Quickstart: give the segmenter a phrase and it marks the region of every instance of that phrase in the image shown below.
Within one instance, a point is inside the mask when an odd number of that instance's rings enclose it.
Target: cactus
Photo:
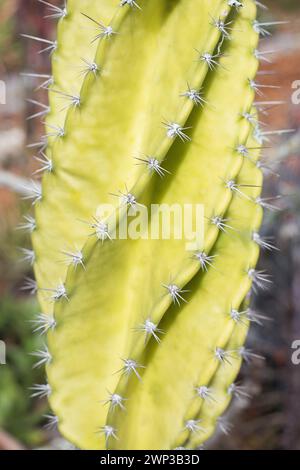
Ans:
[[[259,85],[255,80],[259,57],[257,45],[261,28],[256,19],[257,2],[250,0],[68,0],[65,9],[54,9],[54,16],[59,17],[57,41],[50,43],[53,73],[48,82],[50,103],[46,124],[49,133],[40,141],[43,173],[41,189],[34,190],[35,222],[31,227],[38,295],[43,313],[40,317],[40,327],[47,335],[47,347],[37,353],[41,364],[46,363],[49,398],[60,431],[78,447],[86,449],[166,449],[198,447],[212,435],[232,397],[242,392],[235,382],[242,360],[251,358],[253,353],[243,347],[250,322],[259,320],[249,307],[250,288],[263,287],[270,279],[255,269],[260,247],[271,247],[258,233],[266,203],[261,197],[262,173],[258,163],[261,142],[253,100]],[[111,239],[110,235],[129,211],[140,205],[201,203],[204,207],[204,240],[192,253],[186,250],[186,240]],[[113,202],[114,213],[104,221],[97,214],[97,206]]]

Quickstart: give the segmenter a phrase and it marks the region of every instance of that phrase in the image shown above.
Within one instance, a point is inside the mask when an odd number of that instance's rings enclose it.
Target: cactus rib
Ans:
[[[34,265],[42,313],[38,316],[36,331],[46,335],[48,345],[35,353],[39,365],[46,364],[47,386],[35,386],[34,393],[48,397],[55,415],[53,419],[65,437],[82,449],[167,449],[200,447],[219,425],[225,433],[229,429],[220,418],[233,396],[229,391],[237,376],[242,360],[257,356],[243,347],[252,317],[247,309],[249,291],[270,282],[268,277],[255,268],[260,249],[274,249],[272,243],[258,234],[264,208],[274,205],[261,197],[262,169],[258,161],[261,146],[270,134],[261,131],[253,100],[261,85],[255,79],[259,58],[257,42],[265,25],[256,21],[256,1],[202,0],[67,0],[64,10],[56,7],[51,12],[58,20],[58,36],[52,56],[53,73],[49,85],[50,106],[46,110],[46,133],[41,140],[42,153],[38,158],[43,174],[41,187],[33,184],[32,197],[35,208],[35,219],[25,218],[32,235],[33,249],[23,253]],[[158,220],[152,205],[162,208],[182,207],[203,205],[203,237],[190,249],[185,238],[152,239],[145,231]],[[132,222],[120,238],[113,238],[128,217]],[[148,211],[146,230],[137,211]],[[104,216],[101,208],[109,203],[111,211]],[[197,215],[190,213],[190,220],[195,223]]]
[[[75,326],[79,320],[78,311],[78,305],[82,305],[82,298],[80,298],[83,294],[88,302],[85,291],[86,291],[86,286],[90,283],[94,285],[101,285],[103,290],[103,295],[112,289],[115,281],[105,271],[105,280],[101,277],[95,278],[95,265],[99,265],[99,255],[101,258],[101,266],[105,266],[105,259],[109,260],[111,270],[115,265],[115,269],[119,272],[131,272],[130,276],[133,276],[135,271],[131,271],[128,265],[128,260],[124,259],[124,247],[120,250],[118,241],[111,245],[101,245],[97,244],[95,250],[95,242],[89,242],[88,246],[83,250],[86,269],[84,273],[79,271],[75,272],[69,269],[69,273],[66,285],[67,289],[70,294],[70,301],[68,305],[62,304],[57,304],[55,307],[55,318],[59,325],[62,321],[60,328],[62,332],[62,324],[66,328],[75,328]],[[123,348],[119,346],[125,340],[127,343],[128,329],[130,332],[130,324],[134,325],[135,321],[140,313],[139,309],[135,308],[134,311],[135,318],[131,318],[129,325],[126,325],[126,331],[118,331],[114,339],[114,343],[107,345],[105,354],[110,356],[105,356],[103,362],[113,370],[118,370],[118,360],[115,358],[111,359],[111,351],[115,349],[111,344],[118,344],[120,350],[119,357],[122,353]],[[59,380],[59,376],[55,378],[55,374],[59,373],[59,366],[55,366],[57,360],[59,365],[60,360],[58,351],[60,342],[59,335],[57,332],[52,332],[49,336],[49,343],[54,352],[52,366],[48,368],[49,377],[52,377],[53,382]],[[222,201],[220,201],[220,206],[222,206],[217,213],[224,213],[232,197],[230,193],[225,191],[225,188],[222,187],[222,181],[219,181],[220,187],[216,194],[212,193],[212,199],[210,203],[207,202],[206,205],[210,211],[209,207],[215,207],[216,200],[220,199],[220,195],[222,195]],[[216,123],[216,113],[208,108],[200,111],[194,110],[195,116],[190,117],[198,124],[197,120],[209,129],[210,122]],[[230,162],[234,162],[232,172],[233,175],[238,172],[242,162],[241,158],[236,158],[235,146],[236,134],[233,130],[232,132],[233,140],[231,148],[227,151],[229,155],[227,166]],[[97,318],[98,328],[98,335],[101,331],[108,338],[116,334],[111,329],[110,325],[105,324],[106,319],[104,315],[102,319]],[[218,84],[215,89],[221,88],[221,83],[225,82],[223,75],[227,75],[226,67],[218,69],[218,72],[214,78]],[[168,164],[169,160],[175,161],[175,158],[171,154],[173,150],[177,156],[180,150],[180,147],[184,145],[175,142],[172,146],[165,162]],[[241,132],[246,137],[241,137],[241,141],[245,141],[246,138],[249,131],[249,123],[243,121],[238,123],[241,128]],[[245,101],[243,104],[248,110],[254,95],[250,89],[248,94],[243,94]],[[170,304],[170,298],[165,297],[163,301],[163,305],[160,309],[159,317],[161,317]],[[101,391],[94,385],[88,385],[94,389],[93,391],[100,399],[105,389],[103,381],[101,381]],[[213,245],[215,240],[219,233],[217,227],[212,227],[210,231],[211,245]],[[121,315],[122,309],[114,304],[115,305],[108,306],[110,312],[112,308],[116,311],[119,311],[117,316],[110,318],[115,318],[114,322]],[[63,399],[61,398],[57,398],[55,392],[51,398],[51,403],[56,412],[59,406],[55,406],[55,401]],[[117,377],[110,378],[106,388],[114,388]],[[182,282],[184,285],[191,276],[185,268],[183,271],[184,275]],[[238,121],[238,115],[241,110],[239,106],[242,106],[238,103],[236,115],[230,118],[235,122]],[[99,295],[102,296],[102,294],[99,290],[97,301],[94,294],[94,301],[100,305],[104,302],[100,300]],[[243,68],[242,71],[244,78],[241,79],[241,83],[247,84],[247,77]],[[205,131],[197,137],[196,129],[192,129],[197,138],[195,140],[200,140],[200,136],[205,138]],[[93,249],[92,254],[87,256],[85,250],[89,250],[89,245],[91,245]],[[80,288],[77,287],[73,297],[71,286],[80,284]],[[187,152],[187,155],[183,161],[191,161],[194,166],[194,162]],[[193,261],[192,272],[193,276],[200,266],[196,267]],[[64,419],[61,424],[62,429],[70,424]],[[85,418],[90,422],[89,427],[94,427],[90,415]],[[132,245],[131,241],[125,241],[128,245],[127,250],[132,250],[131,245]],[[256,67],[256,61],[253,57],[253,73],[255,73]],[[256,38],[256,34],[253,34],[253,49],[254,49]],[[236,77],[236,71],[232,71],[230,77]],[[234,38],[232,41],[234,45],[237,43],[239,44],[240,38],[234,42]],[[177,177],[181,168],[177,169],[175,165]],[[172,250],[168,250],[169,256],[173,254]],[[159,264],[159,269],[164,268],[163,264]],[[204,169],[206,164],[205,159],[202,164]],[[170,175],[170,188],[172,181],[172,175]],[[62,394],[68,393],[66,387]],[[100,420],[100,415],[101,411],[99,411],[99,415],[96,419]],[[228,146],[229,144],[229,139],[225,139]],[[225,149],[222,147],[223,152],[226,153],[226,145]],[[83,354],[79,347],[78,353]],[[249,67],[249,57],[246,65]],[[90,434],[85,438],[90,440]],[[216,175],[216,180],[218,180],[220,176]],[[209,241],[208,242],[208,251],[210,250]],[[125,284],[125,288],[129,289],[129,286]],[[141,361],[136,361],[137,363],[142,365]],[[226,169],[226,160],[223,165]],[[180,264],[176,263],[177,267],[176,272]],[[153,276],[154,283],[157,279]],[[68,318],[69,324],[65,323]],[[103,340],[102,335],[100,335],[101,341]],[[231,49],[236,50],[233,45]],[[210,89],[214,89],[212,84]],[[111,312],[114,316],[116,312]],[[103,369],[102,373],[106,375]],[[222,88],[219,93],[223,92]],[[253,10],[251,10],[251,14],[253,14]],[[225,172],[223,176],[227,176]],[[129,343],[133,340],[129,339]],[[245,89],[242,84],[242,89]],[[201,128],[200,123],[198,128]],[[115,368],[112,364],[115,363]],[[94,380],[97,380],[96,375]],[[94,410],[92,413],[95,416]],[[121,340],[122,335],[124,339]],[[198,150],[197,147],[194,151]],[[117,355],[116,352],[113,353]],[[120,292],[121,295],[122,290]]]
[[[115,161],[106,157],[112,153],[118,161],[116,180],[116,186],[120,188],[129,176],[131,183],[126,186],[134,186],[134,191],[140,193],[150,177],[143,171],[132,166],[132,155],[158,151],[162,154],[173,142],[166,138],[162,139],[163,127],[160,123],[163,119],[163,108],[172,113],[173,89],[177,88],[178,82],[171,79],[164,66],[165,81],[170,89],[168,93],[158,94],[155,87],[157,78],[153,74],[153,63],[148,63],[147,51],[141,51],[141,42],[139,26],[146,31],[151,28],[158,29],[166,14],[164,10],[164,2],[156,6],[155,1],[145,5],[142,12],[123,9],[116,11],[113,28],[119,33],[108,41],[100,40],[94,61],[104,72],[96,78],[91,74],[85,77],[80,94],[80,106],[69,108],[64,125],[62,138],[56,138],[51,145],[51,156],[55,169],[55,174],[43,177],[43,192],[44,196],[41,206],[36,212],[38,227],[33,238],[36,249],[40,246],[46,247],[51,256],[45,256],[44,249],[40,255],[34,269],[40,285],[53,284],[54,280],[66,278],[63,266],[57,262],[57,253],[62,249],[55,244],[63,239],[65,244],[82,246],[86,237],[86,229],[77,222],[90,218],[100,202],[105,203],[111,200],[109,194],[115,190],[109,177]],[[145,59],[130,65],[126,79],[129,84],[131,76],[135,92],[132,97],[131,106],[137,103],[145,110],[143,119],[134,117],[130,107],[124,107],[123,102],[127,95],[122,83],[122,75],[125,67],[120,68],[118,57],[126,51],[128,62],[134,53],[134,47],[138,56],[143,55]],[[167,35],[165,47],[160,48],[163,59],[158,56],[158,64],[162,68],[165,61],[170,62],[170,71],[186,70],[192,61],[189,55],[178,60],[177,56],[169,54],[169,40]],[[111,145],[111,140],[105,131],[107,124],[105,108],[109,116],[111,108],[124,117],[114,124],[114,132],[124,137],[115,141],[115,149]],[[203,21],[203,31],[204,37],[198,47],[203,47],[208,33],[212,28],[211,49],[220,37],[219,31]],[[97,145],[97,141],[90,125],[91,116],[97,117],[96,129],[103,129],[102,148],[100,154]],[[66,224],[51,223],[52,218],[58,211],[61,206],[68,227],[66,231]],[[85,160],[78,158],[76,149],[83,147],[81,137],[86,131],[89,137],[85,142]],[[215,6],[206,2],[205,9],[217,14],[226,2],[217,1]],[[180,3],[181,11],[190,10],[186,14],[192,15],[190,2]],[[207,69],[206,64],[198,64],[200,79],[205,76]],[[152,34],[146,44],[150,50],[157,44]],[[39,300],[45,310],[52,310],[41,294]],[[169,27],[178,30],[179,13]],[[147,84],[156,91],[145,95],[144,91]],[[198,31],[193,23],[192,32],[197,42]],[[185,115],[191,108],[191,103],[184,103]],[[126,131],[130,122],[134,126],[130,133]],[[143,81],[138,82],[136,77],[143,73]],[[152,138],[152,134],[157,136],[158,145]],[[74,208],[72,202],[75,197],[78,203]],[[70,6],[68,7],[70,22],[72,18]],[[128,41],[127,53],[124,38]],[[111,71],[106,61],[114,67]],[[132,33],[133,22],[137,23]],[[150,121],[152,126],[144,126]],[[67,187],[71,188],[68,192],[64,191]],[[162,143],[162,149],[156,149]],[[101,166],[101,175],[97,170]],[[128,145],[124,139],[127,135]],[[184,77],[183,86],[187,83]],[[195,51],[191,47],[191,55]],[[140,142],[141,136],[145,142]],[[124,155],[120,161],[119,155]],[[47,197],[51,192],[52,198]],[[142,129],[140,125],[145,121]],[[147,132],[142,132],[143,127]],[[138,185],[133,184],[138,180]],[[117,95],[115,89],[119,90]]]

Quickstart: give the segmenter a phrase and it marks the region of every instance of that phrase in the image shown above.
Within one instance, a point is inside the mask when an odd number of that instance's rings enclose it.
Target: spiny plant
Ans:
[[[61,8],[49,5],[51,17],[59,18],[56,41],[28,36],[43,43],[52,56],[52,74],[43,78],[43,86],[49,88],[49,107],[42,108],[47,132],[38,144],[43,173],[42,184],[33,186],[32,194],[36,218],[27,217],[25,225],[32,233],[34,269],[37,283],[30,286],[37,291],[42,311],[39,319],[41,331],[47,334],[47,346],[37,353],[40,364],[46,364],[48,384],[39,386],[42,394],[47,394],[54,413],[52,420],[64,435],[78,447],[86,449],[167,449],[200,447],[221,423],[220,417],[233,397],[248,395],[235,381],[242,362],[257,356],[243,346],[249,325],[262,319],[249,308],[249,291],[269,285],[268,275],[255,269],[260,247],[270,249],[271,244],[258,234],[264,208],[273,206],[261,197],[262,165],[259,159],[260,149],[267,135],[260,129],[254,99],[261,86],[255,79],[259,61],[267,57],[257,49],[259,35],[268,34],[266,26],[256,20],[258,2],[251,0],[70,0]],[[139,238],[112,239],[111,235],[126,215],[140,205],[204,204],[204,241],[192,252],[187,250],[185,239],[156,240]],[[104,220],[97,211],[99,204],[114,203],[114,213]]]

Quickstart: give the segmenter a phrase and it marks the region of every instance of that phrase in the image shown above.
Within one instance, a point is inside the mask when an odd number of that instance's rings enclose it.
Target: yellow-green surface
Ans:
[[[201,443],[209,437],[214,427],[215,420],[224,409],[224,403],[230,402],[222,383],[226,378],[229,387],[239,370],[240,360],[235,352],[230,360],[231,364],[221,366],[222,371],[216,373],[219,363],[214,354],[215,347],[234,350],[243,344],[247,326],[243,324],[236,327],[229,315],[232,308],[241,310],[241,304],[252,285],[246,271],[257,262],[258,248],[252,241],[251,234],[259,227],[261,220],[261,210],[251,201],[236,194],[226,214],[234,231],[219,236],[212,253],[216,256],[213,267],[204,275],[200,273],[185,287],[191,292],[185,296],[188,302],[180,307],[172,307],[164,316],[159,326],[164,333],[162,342],[158,344],[152,340],[138,360],[147,367],[141,372],[142,384],[133,376],[126,386],[118,390],[122,396],[131,397],[126,404],[126,411],[114,410],[109,417],[109,423],[118,430],[119,441],[109,440],[112,448],[130,449],[146,448],[151,449],[169,449],[183,444],[188,437],[188,431],[184,431],[185,422],[189,419],[201,419],[201,426],[206,430],[193,438],[192,443]],[[216,393],[217,403],[206,402],[198,416],[199,399],[195,398],[195,387],[212,383]],[[261,185],[261,175],[253,163],[246,162],[238,180],[240,184]],[[244,193],[257,196],[260,192],[260,188],[252,188]]]
[[[253,232],[257,233],[260,227],[263,213],[262,208],[254,204],[248,197],[255,198],[260,195],[263,177],[261,171],[256,167],[255,162],[261,152],[257,149],[252,152],[253,161],[245,160],[237,180],[245,197],[237,194],[228,211],[228,216],[234,220],[234,227],[242,235],[225,240],[219,237],[214,249],[216,253],[222,253],[223,265],[219,264],[216,260],[215,268],[220,270],[219,282],[215,284],[215,288],[222,292],[215,305],[217,314],[215,318],[217,322],[220,334],[217,345],[229,351],[237,351],[244,343],[250,323],[243,316],[240,323],[229,318],[229,312],[233,308],[241,312],[248,308],[243,305],[243,301],[251,286],[247,274],[249,267],[255,266],[259,253],[258,247],[252,240],[251,236]],[[230,364],[225,363],[219,364],[212,360],[208,361],[209,366],[199,367],[199,374],[197,378],[197,386],[207,384],[211,387],[214,399],[213,401],[202,401],[199,397],[193,399],[187,413],[186,418],[197,417],[206,431],[190,435],[187,447],[195,448],[211,436],[215,429],[215,419],[222,414],[229,404],[231,397],[228,393],[228,388],[236,379],[242,360],[240,356],[235,352],[229,360]],[[247,145],[251,147],[256,147],[255,139],[250,138]],[[210,366],[214,362],[217,368],[212,375]],[[233,255],[238,248],[239,262]],[[208,288],[211,294],[214,287],[213,281]],[[222,320],[218,321],[220,313]],[[250,184],[252,188],[246,186]]]
[[[195,22],[195,3],[188,0],[177,2],[153,0],[149,2],[143,2],[143,11],[126,6],[122,8],[117,7],[112,24],[114,30],[118,33],[109,38],[104,38],[98,45],[96,61],[102,71],[99,76],[88,75],[83,86],[81,105],[75,109],[70,107],[65,126],[65,136],[56,139],[50,149],[55,171],[43,177],[43,199],[36,211],[37,227],[33,237],[37,261],[35,265],[36,277],[40,286],[53,287],[65,278],[66,267],[62,260],[61,250],[74,250],[76,246],[80,248],[88,236],[89,230],[80,220],[90,220],[100,204],[111,203],[116,205],[118,200],[110,194],[132,187],[142,172],[140,186],[144,185],[144,168],[137,166],[134,157],[140,157],[144,154],[165,156],[166,148],[172,143],[167,137],[162,121],[176,119],[180,110],[186,118],[192,106],[178,95],[187,89],[187,82],[193,78],[195,66],[197,70],[197,84],[200,88],[207,71],[206,63],[198,62],[196,49],[212,52],[219,37],[219,31],[210,24],[210,13],[217,17],[227,3],[223,1],[199,1],[202,14]],[[52,308],[43,292],[39,297],[44,310],[51,312]],[[77,42],[69,40],[62,47],[76,48]],[[74,20],[80,19],[79,30],[82,26],[82,17],[74,14]],[[90,44],[90,36],[85,40]],[[63,31],[63,22],[59,32]]]
[[[50,108],[50,112],[46,120],[47,124],[64,127],[67,110],[68,100],[56,92],[61,92],[70,95],[78,96],[85,76],[86,62],[93,64],[98,42],[93,40],[101,31],[96,24],[83,15],[86,14],[96,21],[108,25],[120,0],[102,0],[101,2],[93,0],[68,0],[67,9],[67,15],[59,21],[57,28],[57,48],[52,57],[52,67],[53,85],[49,94]],[[46,130],[51,132],[51,127]],[[51,145],[54,139],[50,139]]]
[[[206,432],[200,437],[191,436],[191,445],[197,445],[211,434],[217,417],[229,401],[221,386],[236,377],[240,364],[236,358],[230,372],[219,368],[213,354],[214,347],[242,344],[246,330],[239,331],[229,316],[230,307],[239,308],[251,285],[246,270],[256,264],[258,249],[250,236],[259,225],[262,213],[256,204],[230,191],[224,184],[230,179],[260,186],[262,177],[252,162],[245,160],[236,150],[237,146],[248,142],[252,127],[240,114],[251,109],[253,96],[248,80],[254,78],[258,66],[253,54],[258,38],[251,25],[257,10],[252,0],[245,1],[242,10],[229,9],[227,1],[189,0],[139,0],[140,9],[127,5],[104,8],[105,19],[95,14],[93,1],[82,2],[86,7],[85,13],[112,26],[116,34],[98,41],[95,60],[101,72],[87,74],[81,89],[81,104],[67,110],[64,137],[54,140],[49,147],[55,170],[43,177],[43,198],[36,210],[37,228],[32,237],[36,255],[35,270],[39,288],[52,288],[65,281],[68,297],[53,304],[57,327],[47,336],[52,359],[47,370],[52,391],[50,402],[63,434],[80,448],[95,448],[170,449],[183,443],[190,437],[184,430],[184,421],[199,416],[205,423]],[[204,204],[204,240],[198,249],[217,256],[207,273],[200,270],[200,265],[186,248],[186,240],[107,240],[103,243],[88,235],[93,230],[79,220],[91,221],[100,204],[110,202],[117,207],[118,201],[111,193],[126,192],[127,187],[142,204]],[[90,43],[90,36],[79,29],[82,19],[80,1],[67,3],[70,16],[59,23],[57,56],[64,57],[64,70],[69,68],[77,41]],[[208,410],[193,399],[197,382],[214,383],[222,398],[217,406]],[[148,317],[163,331],[160,344],[136,330]],[[133,158],[155,157],[168,172],[163,178],[148,171]],[[192,140],[184,142],[167,137],[163,122],[178,122]],[[84,266],[66,267],[61,250],[82,249]],[[144,379],[141,383],[134,374],[128,377],[120,373],[125,358],[131,358],[146,367],[138,370]],[[60,70],[58,59],[53,69],[62,90],[70,89],[76,80],[74,74]],[[171,306],[172,300],[164,286],[170,283],[188,291],[181,306]],[[112,410],[104,403],[114,391],[125,397],[126,412],[117,407]],[[203,91],[206,104],[198,106],[181,94],[189,88]],[[220,18],[229,23],[231,40],[224,39],[212,21]],[[209,221],[214,216],[229,218],[230,229],[223,233]],[[96,431],[107,424],[116,428],[117,440],[111,438],[106,442],[104,434]],[[51,313],[53,305],[41,289],[40,300],[45,312]],[[216,56],[212,69],[199,57],[206,53]],[[58,98],[54,98],[50,119],[56,118]],[[73,58],[86,52],[81,43]],[[65,35],[70,40],[60,42]]]

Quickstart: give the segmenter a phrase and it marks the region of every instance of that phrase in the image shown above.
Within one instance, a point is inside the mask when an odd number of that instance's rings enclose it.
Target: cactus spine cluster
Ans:
[[[255,269],[260,247],[267,243],[258,235],[265,201],[261,198],[262,175],[259,163],[261,136],[253,100],[259,84],[255,80],[259,57],[257,47],[261,25],[256,20],[257,1],[247,0],[68,0],[64,8],[52,7],[52,16],[59,19],[56,40],[46,44],[52,55],[52,75],[46,80],[50,98],[46,118],[47,134],[39,141],[43,172],[42,185],[34,190],[35,220],[30,218],[38,296],[43,313],[39,319],[39,327],[47,336],[47,348],[36,353],[40,364],[46,363],[48,384],[40,387],[40,394],[48,396],[60,431],[78,447],[86,449],[166,449],[198,447],[212,435],[232,397],[245,393],[235,382],[242,361],[252,358],[252,352],[243,347],[249,324],[258,319],[248,306],[250,288],[264,287],[269,278]],[[186,240],[111,239],[112,219],[102,220],[97,213],[98,204],[112,203],[118,211],[117,224],[126,212],[139,204],[204,204],[205,241],[192,253],[186,250]]]

